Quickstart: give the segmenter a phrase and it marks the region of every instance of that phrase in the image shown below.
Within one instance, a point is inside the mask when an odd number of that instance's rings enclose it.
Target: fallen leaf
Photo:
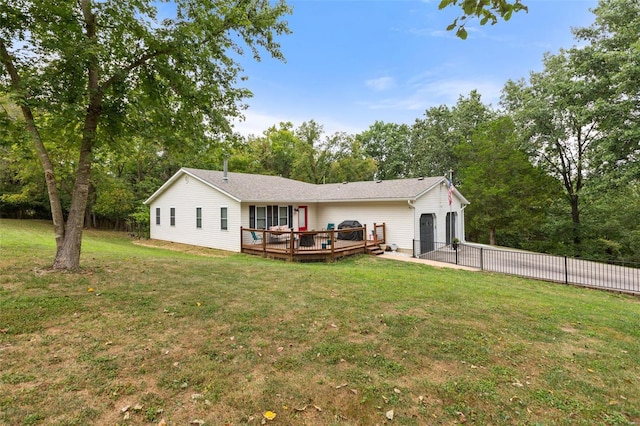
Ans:
[[[462,423],[466,423],[467,419],[464,413],[460,412],[455,413],[459,416],[459,422]]]
[[[357,395],[358,393],[357,389],[350,389],[350,390],[353,394]]]
[[[204,421],[200,419],[195,419],[190,422],[191,425],[196,425],[201,426],[205,424],[205,421]]]
[[[594,373],[594,370],[589,368],[589,369],[586,370],[590,373]]]
[[[394,416],[394,410],[390,410],[386,412],[386,418],[390,420],[393,420]]]
[[[264,418],[271,421],[272,420],[274,420],[277,414],[271,411],[265,411],[267,412],[263,413]]]
[[[294,411],[298,412],[302,412],[306,410],[307,409],[307,405],[304,406],[300,408],[298,408],[294,407]]]
[[[394,393],[399,394],[401,394],[402,393],[400,389],[396,388],[394,388]]]
[[[94,289],[90,287],[89,287],[87,291],[90,292],[94,292]]]
[[[131,406],[129,405],[124,406],[121,410],[122,414],[123,413],[127,412],[130,408]]]
[[[141,404],[135,404],[137,405],[133,406],[133,410],[137,411],[141,411],[143,407]]]
[[[130,419],[130,412],[126,411],[128,412],[124,413],[123,419],[125,420],[125,421]]]
[[[322,412],[322,408],[316,405],[314,405],[314,407],[318,412]]]
[[[202,305],[201,302],[197,302],[196,304],[198,307]]]
[[[165,420],[163,419],[161,419],[157,426],[166,426],[167,424]]]
[[[339,389],[347,386],[348,384],[349,383],[344,383],[335,387],[337,388],[335,389]]]

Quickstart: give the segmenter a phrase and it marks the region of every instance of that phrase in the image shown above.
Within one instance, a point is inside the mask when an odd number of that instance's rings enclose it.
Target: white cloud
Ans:
[[[395,86],[395,79],[391,77],[380,77],[382,78],[372,79],[365,81],[366,86],[377,91],[382,91],[387,90]]]

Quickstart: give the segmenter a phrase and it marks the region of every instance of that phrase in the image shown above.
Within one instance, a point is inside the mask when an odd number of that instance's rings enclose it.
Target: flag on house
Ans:
[[[452,181],[450,178],[449,183],[448,200],[450,207],[452,204],[452,196],[454,188],[454,186]]]

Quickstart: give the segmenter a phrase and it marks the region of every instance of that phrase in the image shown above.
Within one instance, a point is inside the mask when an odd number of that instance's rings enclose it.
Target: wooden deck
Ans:
[[[244,253],[293,261],[330,261],[351,255],[367,253],[377,254],[381,253],[380,244],[384,244],[385,234],[385,224],[374,224],[374,232],[368,236],[366,227],[336,230],[310,231],[301,232],[297,231],[276,232],[260,229],[241,228],[241,251]],[[347,239],[351,237],[363,239]]]

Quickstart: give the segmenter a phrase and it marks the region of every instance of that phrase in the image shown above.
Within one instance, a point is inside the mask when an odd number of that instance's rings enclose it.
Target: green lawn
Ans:
[[[505,424],[524,425],[579,424],[627,425],[640,423],[640,299],[632,297],[493,274],[436,268],[363,255],[331,264],[298,264],[171,244],[142,245],[120,233],[85,232],[81,273],[58,273],[49,271],[55,250],[52,228],[47,222],[2,220],[0,224],[0,425],[117,425],[157,424],[186,425],[199,419],[209,425],[275,424],[290,425],[370,425]],[[267,410],[277,414],[274,420],[262,420]]]

